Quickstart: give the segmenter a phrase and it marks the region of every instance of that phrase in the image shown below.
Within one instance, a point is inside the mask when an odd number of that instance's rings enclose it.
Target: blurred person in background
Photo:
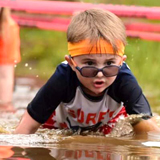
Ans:
[[[14,84],[14,65],[20,62],[20,42],[19,31],[19,27],[16,22],[12,19],[10,9],[8,8],[1,8],[0,11],[0,111],[14,111],[14,108],[12,104],[12,99]]]

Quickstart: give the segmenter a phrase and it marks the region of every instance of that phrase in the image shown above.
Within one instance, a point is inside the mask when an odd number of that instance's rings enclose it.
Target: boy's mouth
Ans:
[[[95,89],[96,88],[100,88],[104,85],[104,81],[95,81],[94,84]]]

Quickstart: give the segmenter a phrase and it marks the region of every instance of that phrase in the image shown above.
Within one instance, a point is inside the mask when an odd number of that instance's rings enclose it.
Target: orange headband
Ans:
[[[72,58],[73,57],[81,55],[90,54],[99,54],[97,53],[106,54],[115,54],[115,53],[111,44],[105,40],[103,39],[99,39],[96,44],[97,45],[92,45],[89,40],[84,40],[77,43],[70,43],[69,41],[68,45],[68,49],[69,53],[70,54]],[[122,57],[124,53],[124,46],[122,42],[120,41],[118,41],[117,46],[118,46],[118,50],[116,54]]]

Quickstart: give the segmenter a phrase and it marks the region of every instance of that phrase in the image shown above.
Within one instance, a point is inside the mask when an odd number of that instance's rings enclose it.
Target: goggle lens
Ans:
[[[101,69],[94,67],[88,67],[90,66],[83,67],[77,70],[81,71],[80,72],[82,76],[87,77],[95,77],[98,73],[100,71],[105,75],[103,76],[110,77],[117,75],[119,71],[120,67],[121,66],[116,66],[112,65],[110,66],[105,66],[105,67]]]

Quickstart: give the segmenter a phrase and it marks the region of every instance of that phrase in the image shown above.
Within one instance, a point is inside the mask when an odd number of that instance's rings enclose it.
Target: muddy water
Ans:
[[[77,135],[73,136],[69,136],[63,135],[60,131],[48,130],[41,130],[40,128],[36,134],[28,135],[19,135],[7,134],[4,132],[12,132],[15,128],[20,119],[23,114],[26,107],[29,101],[33,98],[36,93],[38,89],[43,83],[38,84],[36,79],[21,78],[16,78],[16,87],[13,98],[14,100],[14,105],[17,110],[14,114],[12,113],[1,113],[0,116],[0,159],[6,159],[15,160],[20,158],[34,160],[48,160],[52,159],[59,160],[89,160],[93,159],[102,160],[142,160],[160,160],[160,135],[151,132],[147,135],[135,135],[116,138],[97,136],[79,136]],[[158,118],[157,121],[160,121]]]

